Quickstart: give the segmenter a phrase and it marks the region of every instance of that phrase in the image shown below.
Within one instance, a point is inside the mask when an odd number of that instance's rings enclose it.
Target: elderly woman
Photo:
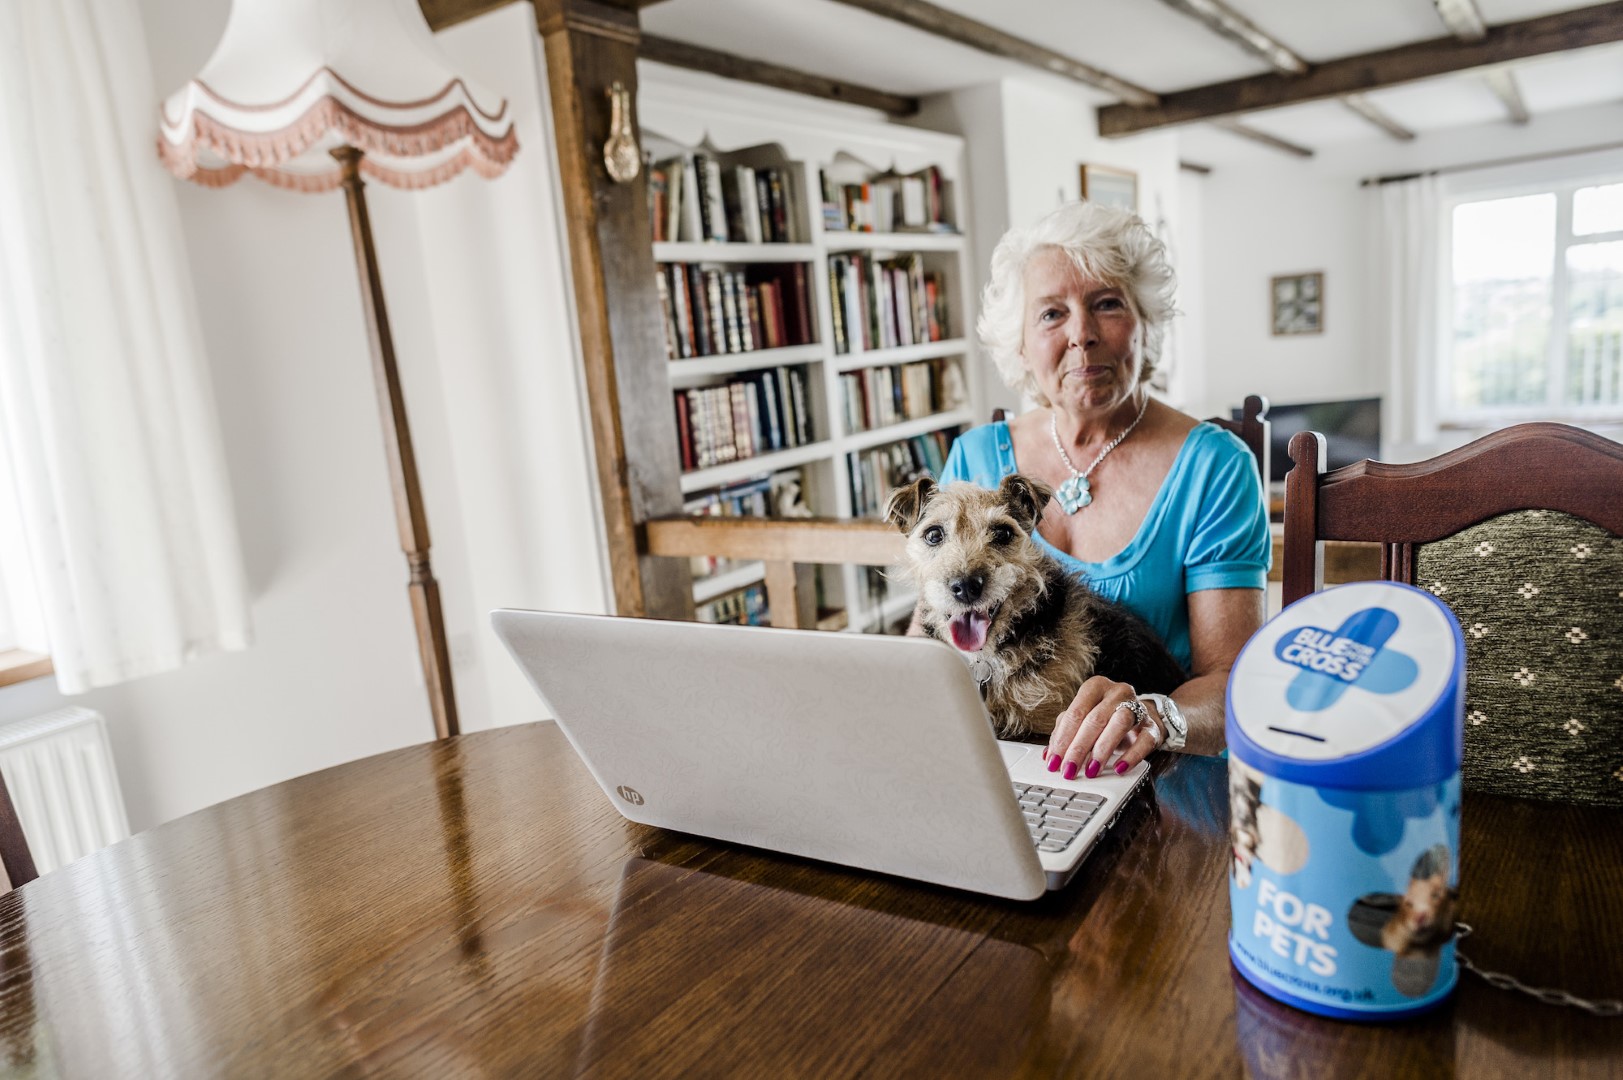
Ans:
[[[1257,465],[1245,445],[1230,433],[1152,399],[1148,387],[1173,310],[1174,276],[1163,246],[1135,214],[1087,203],[1063,205],[1030,228],[1009,230],[993,255],[978,331],[1005,381],[1040,406],[1012,420],[972,429],[957,441],[940,477],[993,487],[1015,471],[1047,482],[1057,491],[1038,524],[1038,542],[1099,594],[1133,609],[1155,629],[1191,677],[1170,695],[1139,695],[1132,686],[1101,675],[1089,679],[1057,719],[1046,750],[1049,770],[1094,777],[1119,749],[1122,773],[1158,747],[1214,755],[1224,747],[1224,695],[1228,673],[1241,647],[1263,622],[1271,546]]]

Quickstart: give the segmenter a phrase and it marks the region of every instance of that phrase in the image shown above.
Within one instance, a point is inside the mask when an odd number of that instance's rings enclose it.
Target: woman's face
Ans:
[[[1088,278],[1062,249],[1050,247],[1036,252],[1025,266],[1022,359],[1039,389],[1058,408],[1071,413],[1117,408],[1139,386],[1138,325],[1122,289]]]

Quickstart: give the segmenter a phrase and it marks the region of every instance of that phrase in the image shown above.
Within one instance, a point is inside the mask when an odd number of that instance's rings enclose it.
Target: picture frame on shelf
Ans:
[[[1273,336],[1290,336],[1322,333],[1324,329],[1324,271],[1309,272],[1274,276],[1270,281],[1271,317],[1271,331]]]
[[[1138,210],[1138,184],[1136,172],[1111,166],[1082,164],[1080,168],[1080,191],[1082,200],[1095,202],[1105,206],[1119,207],[1137,214]]]

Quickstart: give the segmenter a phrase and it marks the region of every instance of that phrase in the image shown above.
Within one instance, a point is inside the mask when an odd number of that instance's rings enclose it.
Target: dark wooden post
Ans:
[[[642,527],[650,518],[681,513],[674,406],[668,383],[643,172],[630,183],[615,183],[607,173],[602,152],[610,130],[610,86],[619,81],[636,97],[636,59],[640,32],[636,0],[535,0],[537,23],[544,45],[579,327],[594,436],[596,465],[618,614],[689,619],[693,614],[690,577],[682,561],[647,556]]]
[[[342,183],[348,207],[369,342],[401,546],[408,562],[408,589],[429,700],[438,739],[459,733],[448,647],[438,586],[431,569],[429,533],[406,410],[395,355],[359,167],[363,152],[350,146],[331,151],[342,168]]]

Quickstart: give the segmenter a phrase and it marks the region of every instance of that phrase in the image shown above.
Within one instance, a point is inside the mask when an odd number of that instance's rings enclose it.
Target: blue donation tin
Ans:
[[[1455,614],[1428,592],[1391,582],[1362,582],[1306,596],[1266,624],[1245,646],[1233,667],[1226,694],[1232,843],[1230,954],[1238,970],[1266,994],[1300,1009],[1337,1018],[1373,1020],[1411,1016],[1440,1004],[1457,985],[1453,927],[1457,891],[1465,647]]]

